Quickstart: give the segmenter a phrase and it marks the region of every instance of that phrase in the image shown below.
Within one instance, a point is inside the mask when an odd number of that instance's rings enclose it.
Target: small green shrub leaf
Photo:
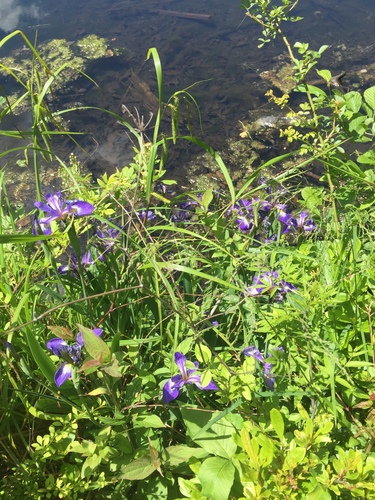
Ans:
[[[372,86],[364,91],[364,98],[366,103],[370,106],[372,110],[375,110],[375,86]]]
[[[282,441],[284,434],[284,422],[283,417],[279,410],[275,409],[277,408],[272,408],[270,412],[270,415],[272,426],[276,433],[280,441]]]
[[[209,347],[205,345],[200,343],[201,344],[196,344],[195,349],[195,353],[196,357],[199,362],[207,364],[210,362],[212,355],[211,351]]]
[[[319,76],[324,79],[327,83],[331,80],[332,76],[331,72],[328,70],[318,70],[316,71]]]
[[[348,92],[345,96],[345,98],[347,109],[355,113],[356,113],[360,110],[362,103],[362,97],[360,93],[356,91],[350,91],[352,92]]]
[[[87,458],[82,466],[81,474],[81,478],[83,479],[88,477],[91,476],[92,472],[100,465],[101,461],[101,457],[97,454],[93,454],[93,455]]]

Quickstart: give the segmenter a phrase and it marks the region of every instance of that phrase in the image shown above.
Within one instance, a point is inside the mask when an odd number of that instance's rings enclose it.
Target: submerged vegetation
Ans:
[[[373,327],[375,281],[374,184],[375,87],[345,93],[329,84],[332,76],[326,68],[317,71],[327,86],[308,85],[307,80],[327,46],[314,51],[305,43],[290,44],[283,32],[283,23],[299,21],[291,16],[297,1],[284,0],[276,7],[268,0],[244,1],[245,13],[262,27],[261,46],[280,35],[284,41],[294,70],[294,91],[301,97],[296,108],[290,107],[290,94],[269,93],[269,98],[291,118],[281,134],[296,150],[269,160],[236,184],[219,155],[199,138],[178,135],[180,99],[196,104],[188,90],[174,94],[167,104],[163,104],[162,71],[156,48],[149,51],[157,75],[159,108],[153,121],[153,137],[146,139],[142,114],[135,125],[109,112],[135,138],[134,162],[95,181],[83,173],[76,158],[60,162],[63,180],[61,191],[43,194],[40,179],[40,157],[54,158],[51,136],[64,131],[45,101],[61,68],[51,69],[28,39],[34,62],[26,76],[3,64],[2,68],[22,86],[33,117],[29,145],[18,148],[33,165],[36,197],[33,211],[14,210],[6,192],[6,169],[1,173],[0,262],[2,277],[0,285],[0,391],[0,494],[3,498],[124,499],[294,499],[375,498],[375,390],[375,341]],[[165,169],[168,147],[177,141],[189,141],[201,146],[215,161],[227,188],[176,195]],[[305,168],[315,163],[322,170],[319,185],[300,184]],[[171,135],[160,134],[161,119],[171,109]],[[293,157],[293,166],[274,174],[273,167]],[[11,112],[14,104],[8,102],[1,117]],[[40,72],[50,76],[44,84],[38,76]]]

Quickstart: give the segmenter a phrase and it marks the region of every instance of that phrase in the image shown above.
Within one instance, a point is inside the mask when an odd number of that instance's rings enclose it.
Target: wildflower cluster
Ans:
[[[83,336],[81,332],[79,332],[75,343],[69,344],[64,340],[57,337],[50,340],[46,343],[46,346],[54,355],[63,360],[63,363],[58,368],[55,374],[54,379],[57,387],[59,387],[67,380],[71,378],[74,366],[79,366],[82,364],[84,357],[82,351],[84,344]],[[101,336],[103,330],[99,328],[95,328],[91,331],[97,336]]]
[[[287,211],[287,203],[280,203],[280,197],[285,195],[286,191],[282,188],[278,187],[274,190],[270,187],[265,187],[266,196],[264,200],[258,197],[247,199],[240,199],[231,207],[226,211],[226,216],[234,216],[234,221],[238,228],[243,233],[253,233],[254,239],[260,242],[269,243],[276,240],[278,236],[278,231],[277,222],[282,224],[281,234],[285,234],[295,232],[299,233],[313,231],[317,229],[316,225],[308,213],[303,211],[298,216],[294,216]]]
[[[181,374],[174,375],[164,384],[163,391],[163,400],[165,404],[167,404],[176,399],[179,395],[182,388],[186,385],[193,384],[200,390],[217,390],[219,389],[215,382],[211,380],[207,385],[203,386],[201,380],[201,375],[197,373],[198,367],[199,366],[197,360],[193,364],[194,368],[187,368],[187,359],[181,352],[175,352],[174,360]],[[252,357],[263,365],[263,375],[268,388],[272,391],[274,391],[276,378],[272,370],[273,364],[270,362],[272,358],[271,353],[266,359],[256,346],[249,346],[242,351],[247,357]],[[284,347],[274,347],[271,351],[284,351]]]

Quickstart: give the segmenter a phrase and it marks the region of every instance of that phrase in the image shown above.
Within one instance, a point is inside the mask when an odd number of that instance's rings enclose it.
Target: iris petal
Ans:
[[[176,352],[175,355],[174,360],[180,371],[184,380],[187,378],[186,363],[186,358],[182,353],[178,352]]]
[[[72,365],[67,363],[62,363],[55,373],[54,379],[57,387],[59,387],[67,380],[72,376]]]
[[[181,388],[184,384],[184,382],[181,375],[176,375],[170,379],[166,382],[163,388],[163,400],[165,404],[166,404],[172,401],[178,397]]]
[[[56,356],[61,357],[63,352],[66,352],[68,345],[65,341],[59,338],[54,338],[52,339],[46,343],[47,348],[51,350]]]
[[[67,201],[66,203],[67,209],[66,213],[73,213],[77,216],[82,216],[91,215],[94,210],[95,207],[89,203],[84,201]]]

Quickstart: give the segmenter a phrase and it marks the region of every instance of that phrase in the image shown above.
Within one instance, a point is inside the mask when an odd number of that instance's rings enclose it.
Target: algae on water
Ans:
[[[37,50],[43,60],[51,72],[56,72],[64,65],[64,70],[56,77],[55,84],[66,84],[76,79],[79,75],[81,71],[85,71],[90,61],[104,57],[109,57],[114,55],[113,51],[109,50],[106,40],[95,35],[91,34],[75,42],[70,42],[65,39],[54,39],[43,43],[37,46]],[[22,81],[34,72],[36,69],[42,78],[47,77],[39,62],[35,57],[29,47],[25,46],[20,49],[15,50],[11,56],[2,58],[0,72],[4,75],[8,74],[7,68],[11,69]]]

